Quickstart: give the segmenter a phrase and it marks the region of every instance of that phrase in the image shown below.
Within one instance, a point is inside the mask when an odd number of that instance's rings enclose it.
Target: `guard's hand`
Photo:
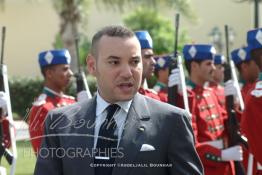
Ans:
[[[77,93],[82,92],[80,91],[86,90],[84,88],[84,84],[83,79],[80,73],[76,73],[75,75],[76,79]]]
[[[237,86],[235,82],[231,80],[228,80],[225,84],[225,89],[224,87],[225,95],[225,96],[234,95],[232,96],[237,96],[237,90],[236,86]]]
[[[168,78],[168,87],[172,87],[176,85],[179,86],[181,86],[180,73],[179,69],[177,68],[176,68],[172,70],[171,73]]]
[[[1,91],[0,92],[0,102],[1,114],[0,112],[1,117],[5,115],[7,112],[7,97],[5,92]]]
[[[86,90],[82,90],[81,92],[77,93],[77,101],[80,102],[86,100],[91,98],[89,97],[88,94]]]
[[[233,146],[223,150],[222,151],[221,155],[222,161],[242,161],[243,159],[243,151],[241,146],[237,145],[235,146]]]

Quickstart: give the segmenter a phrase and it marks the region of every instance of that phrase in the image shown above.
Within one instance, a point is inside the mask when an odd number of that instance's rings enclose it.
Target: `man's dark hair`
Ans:
[[[260,71],[262,70],[262,48],[257,48],[259,49],[255,49],[251,51],[251,58],[254,59],[254,60],[259,67]]]
[[[106,36],[113,37],[130,38],[135,36],[135,35],[132,31],[127,28],[123,26],[115,26],[111,25],[113,26],[107,26],[98,31],[93,37],[92,40],[91,47],[91,51],[92,55],[97,56],[97,46],[100,39],[105,35]]]
[[[46,76],[46,72],[47,70],[52,68],[53,67],[55,66],[53,65],[47,65],[49,66],[45,66],[41,68],[41,73],[45,79]]]
[[[185,65],[189,75],[191,74],[191,64],[192,62],[196,62],[196,63],[200,64],[205,60],[192,60],[190,61],[185,61]]]

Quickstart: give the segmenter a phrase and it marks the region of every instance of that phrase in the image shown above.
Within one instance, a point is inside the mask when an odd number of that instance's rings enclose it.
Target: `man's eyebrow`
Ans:
[[[130,58],[132,59],[141,59],[141,56],[134,56],[132,57]]]
[[[109,55],[107,59],[120,59],[120,57],[111,55],[110,56]]]

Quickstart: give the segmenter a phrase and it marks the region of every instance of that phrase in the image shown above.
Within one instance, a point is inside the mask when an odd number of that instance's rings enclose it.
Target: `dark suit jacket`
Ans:
[[[188,114],[183,110],[138,94],[136,94],[128,113],[125,127],[118,148],[121,148],[121,154],[115,161],[116,166],[113,170],[113,175],[168,175],[198,175],[203,174],[203,170],[202,165],[194,147],[194,138]],[[94,134],[96,102],[96,96],[90,100],[78,103],[51,111],[48,115],[45,127],[45,136],[42,143],[42,147],[37,160],[34,175],[94,175],[94,158],[92,155],[92,150],[94,143]],[[140,151],[142,144],[147,144],[152,146],[156,149],[152,151]],[[152,166],[170,166],[168,167],[150,167]]]

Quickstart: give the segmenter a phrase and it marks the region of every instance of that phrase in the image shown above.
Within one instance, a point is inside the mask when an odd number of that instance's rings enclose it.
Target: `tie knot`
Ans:
[[[108,117],[111,118],[114,114],[120,107],[120,106],[116,104],[112,104],[110,105],[106,108],[107,112],[107,117],[108,115],[107,119]]]

